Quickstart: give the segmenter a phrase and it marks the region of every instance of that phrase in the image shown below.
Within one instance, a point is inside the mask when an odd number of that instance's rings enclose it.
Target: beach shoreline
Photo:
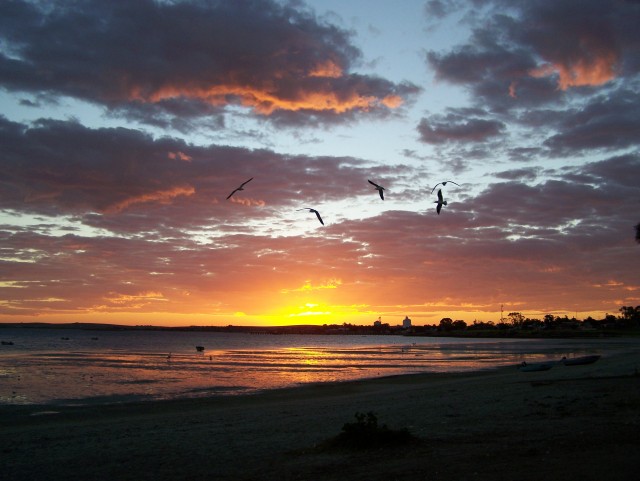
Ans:
[[[549,479],[631,479],[640,468],[635,452],[639,446],[640,410],[640,350],[605,357],[590,366],[559,366],[545,372],[521,373],[513,366],[469,373],[417,374],[271,390],[255,394],[121,404],[76,406],[26,405],[0,406],[0,447],[3,474],[13,480],[76,479],[143,479],[164,480],[205,478],[218,480],[281,479]],[[405,428],[421,441],[416,445],[374,450],[319,450],[323,442],[339,434],[344,423],[353,422],[356,412],[374,412],[380,423],[396,429]]]

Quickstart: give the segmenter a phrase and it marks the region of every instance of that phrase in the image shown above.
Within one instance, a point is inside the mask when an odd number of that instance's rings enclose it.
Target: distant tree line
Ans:
[[[444,335],[466,335],[470,336],[479,335],[491,336],[514,335],[526,336],[531,335],[586,335],[607,332],[611,334],[621,331],[640,329],[640,306],[622,306],[619,310],[619,315],[607,314],[603,319],[595,319],[590,316],[582,320],[572,317],[547,314],[542,319],[525,317],[521,312],[511,312],[503,319],[497,322],[491,321],[473,321],[472,325],[462,320],[454,320],[449,317],[442,318],[438,324],[419,326],[414,326],[406,328],[399,325],[393,326],[387,323],[377,323],[372,326],[364,326],[347,323],[311,327],[307,326],[298,326],[297,330],[301,333],[310,329],[317,334],[392,334],[437,336]],[[281,328],[283,334],[293,328]]]
[[[521,312],[510,312],[507,317],[496,323],[492,321],[475,321],[470,325],[461,320],[454,321],[450,318],[443,318],[436,328],[440,331],[449,332],[459,330],[473,331],[488,330],[511,330],[515,329],[532,331],[537,330],[571,330],[575,329],[590,330],[625,329],[640,328],[640,306],[623,306],[619,309],[620,315],[607,314],[603,319],[595,319],[590,316],[583,320],[579,320],[574,317],[570,318],[566,315],[561,317],[550,314],[545,315],[542,319],[525,317]]]
[[[640,306],[622,306],[619,310],[619,315],[607,314],[603,319],[595,319],[590,316],[582,320],[572,317],[547,314],[542,319],[525,317],[521,312],[511,312],[503,319],[497,322],[491,321],[473,321],[472,325],[462,320],[454,320],[449,317],[442,318],[438,324],[406,327],[377,322],[373,325],[358,325],[349,323],[337,324],[325,324],[321,326],[292,326],[277,328],[277,333],[338,334],[371,334],[431,336],[512,336],[579,336],[597,335],[604,332],[613,335],[635,329],[640,330]]]

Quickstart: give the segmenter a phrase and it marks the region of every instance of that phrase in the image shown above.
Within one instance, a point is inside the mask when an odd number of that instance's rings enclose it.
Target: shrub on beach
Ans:
[[[330,448],[367,449],[373,448],[392,447],[414,443],[418,442],[418,438],[411,434],[406,428],[395,430],[388,428],[386,424],[379,426],[377,417],[374,412],[363,413],[357,412],[355,415],[356,421],[344,424],[340,434],[324,443],[323,447]]]

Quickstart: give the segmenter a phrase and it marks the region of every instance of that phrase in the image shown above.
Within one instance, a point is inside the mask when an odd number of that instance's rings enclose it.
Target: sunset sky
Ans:
[[[629,0],[464,0],[162,1],[4,1],[0,4],[0,322],[99,322],[164,325],[369,324],[378,318],[395,326],[407,315],[418,325],[438,323],[441,318],[499,321],[501,308],[540,318],[546,314],[597,317],[640,302],[640,247],[633,238],[640,214],[640,3]],[[439,185],[448,203],[437,216],[433,186],[448,179],[460,184]],[[366,180],[386,187],[384,201]],[[301,208],[318,209],[326,225],[322,226],[314,214]],[[225,197],[249,178],[244,190]]]

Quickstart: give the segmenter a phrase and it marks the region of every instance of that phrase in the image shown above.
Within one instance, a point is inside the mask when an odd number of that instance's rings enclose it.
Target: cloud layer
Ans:
[[[0,320],[107,318],[133,322],[141,318],[170,324],[204,317],[214,323],[371,322],[380,315],[436,323],[443,317],[494,319],[501,303],[529,315],[613,312],[621,305],[640,305],[640,258],[634,236],[640,213],[639,33],[640,7],[636,2],[600,1],[570,1],[474,2],[427,2],[424,24],[457,16],[470,32],[466,40],[439,50],[420,38],[414,44],[416,61],[439,84],[466,92],[466,103],[411,109],[429,91],[430,79],[398,81],[366,72],[356,34],[301,4],[259,0],[231,2],[31,2],[14,0],[0,3],[0,88],[41,115],[30,122],[4,111],[0,123]],[[405,159],[380,162],[354,156],[287,153],[286,149],[248,147],[224,139],[228,123],[247,118],[297,135],[336,136],[331,126],[340,125],[348,140],[351,126],[373,122],[375,135],[391,139]],[[120,126],[95,125],[81,116],[60,119],[47,115],[47,108],[70,98],[97,106]],[[384,129],[399,118],[419,148],[412,150]],[[437,216],[430,188],[449,178],[460,184],[442,187],[448,203]],[[184,134],[196,122],[227,141],[201,141]],[[318,208],[327,225],[321,225],[304,207]],[[387,187],[383,202],[367,178]],[[253,181],[227,201],[228,193],[252,176]]]
[[[49,97],[67,95],[103,105],[115,112],[154,123],[165,116],[184,118],[221,115],[228,106],[242,105],[257,115],[289,123],[305,122],[310,118],[334,123],[359,112],[381,115],[398,106],[420,89],[415,86],[350,73],[351,66],[361,54],[350,42],[348,32],[320,22],[310,13],[267,0],[249,0],[237,2],[160,2],[149,0],[130,2],[85,1],[71,3],[62,1],[43,4],[15,1],[0,5],[0,37],[8,47],[0,56],[0,84],[11,91],[26,91]]]

